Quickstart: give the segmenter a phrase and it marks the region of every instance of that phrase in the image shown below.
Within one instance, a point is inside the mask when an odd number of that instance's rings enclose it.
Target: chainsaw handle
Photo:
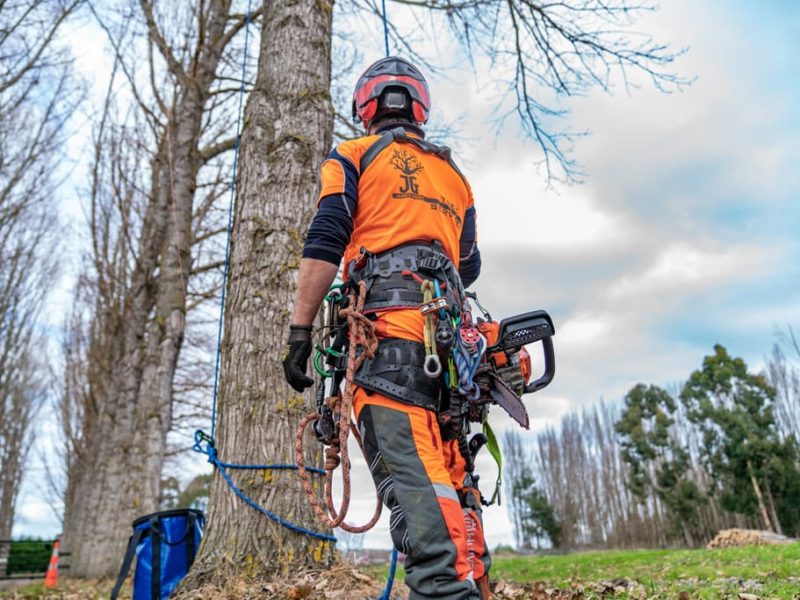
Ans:
[[[552,337],[546,337],[541,340],[544,354],[545,370],[543,375],[539,378],[527,384],[524,391],[526,393],[532,393],[541,390],[551,383],[555,374],[555,358]]]

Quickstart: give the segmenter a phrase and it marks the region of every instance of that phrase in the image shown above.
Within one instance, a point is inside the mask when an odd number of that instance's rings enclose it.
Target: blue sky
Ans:
[[[526,400],[536,430],[556,423],[565,413],[600,400],[616,401],[637,382],[668,385],[685,379],[717,342],[758,369],[775,340],[775,330],[789,324],[800,327],[800,55],[800,3],[790,1],[709,3],[673,0],[643,20],[638,28],[675,47],[690,47],[674,66],[680,74],[697,79],[685,92],[663,95],[645,85],[629,94],[618,86],[612,96],[596,93],[571,100],[569,126],[592,134],[576,144],[575,155],[589,174],[584,185],[547,190],[536,168],[536,148],[509,123],[499,134],[492,128],[493,98],[484,86],[487,72],[453,71],[446,79],[431,77],[435,115],[463,116],[457,157],[475,192],[484,270],[475,289],[496,317],[538,308],[548,309],[556,323],[557,379],[548,389]],[[57,528],[33,490],[26,495],[16,533],[56,534]],[[502,508],[486,511],[490,546],[510,540],[510,526]],[[373,510],[372,487],[362,472],[356,485],[368,492],[354,502],[353,521]],[[368,537],[369,546],[388,545],[385,522]],[[485,457],[479,464],[486,482],[493,480],[491,462]],[[373,26],[375,53],[364,55],[364,62],[380,57],[381,43]],[[492,418],[499,430],[511,425],[497,414]]]

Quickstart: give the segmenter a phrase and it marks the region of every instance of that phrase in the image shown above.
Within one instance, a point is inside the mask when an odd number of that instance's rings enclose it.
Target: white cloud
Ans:
[[[61,532],[61,526],[47,503],[36,495],[32,493],[25,493],[18,504],[17,513],[12,531],[12,537],[26,536],[52,539]]]
[[[709,288],[725,282],[739,279],[743,273],[747,273],[761,264],[767,263],[766,252],[758,247],[742,248],[730,247],[718,250],[705,249],[683,241],[676,241],[660,251],[644,272],[627,274],[622,278],[609,286],[608,297],[614,301],[622,302],[647,298],[663,301],[671,297],[684,298],[688,295],[699,292],[701,288]]]

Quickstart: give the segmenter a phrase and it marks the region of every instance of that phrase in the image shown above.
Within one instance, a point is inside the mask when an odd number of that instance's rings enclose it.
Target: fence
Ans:
[[[7,579],[25,579],[39,577],[44,577],[53,551],[54,540],[0,540],[0,580]],[[68,557],[68,553],[61,553],[59,559],[59,571],[66,569],[69,565],[63,564],[63,559]]]

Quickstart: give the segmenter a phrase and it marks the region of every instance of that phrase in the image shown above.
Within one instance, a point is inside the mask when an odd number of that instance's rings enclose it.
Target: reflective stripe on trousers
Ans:
[[[379,495],[390,512],[390,532],[395,547],[405,555],[405,581],[411,592],[408,600],[436,599],[445,600],[476,600],[480,597],[473,581],[488,572],[490,559],[484,540],[480,511],[462,507],[459,497],[465,475],[463,460],[454,441],[442,442],[436,416],[432,411],[398,402],[376,393],[368,394],[358,387],[355,394],[354,404],[359,429],[363,438],[366,458]]]

